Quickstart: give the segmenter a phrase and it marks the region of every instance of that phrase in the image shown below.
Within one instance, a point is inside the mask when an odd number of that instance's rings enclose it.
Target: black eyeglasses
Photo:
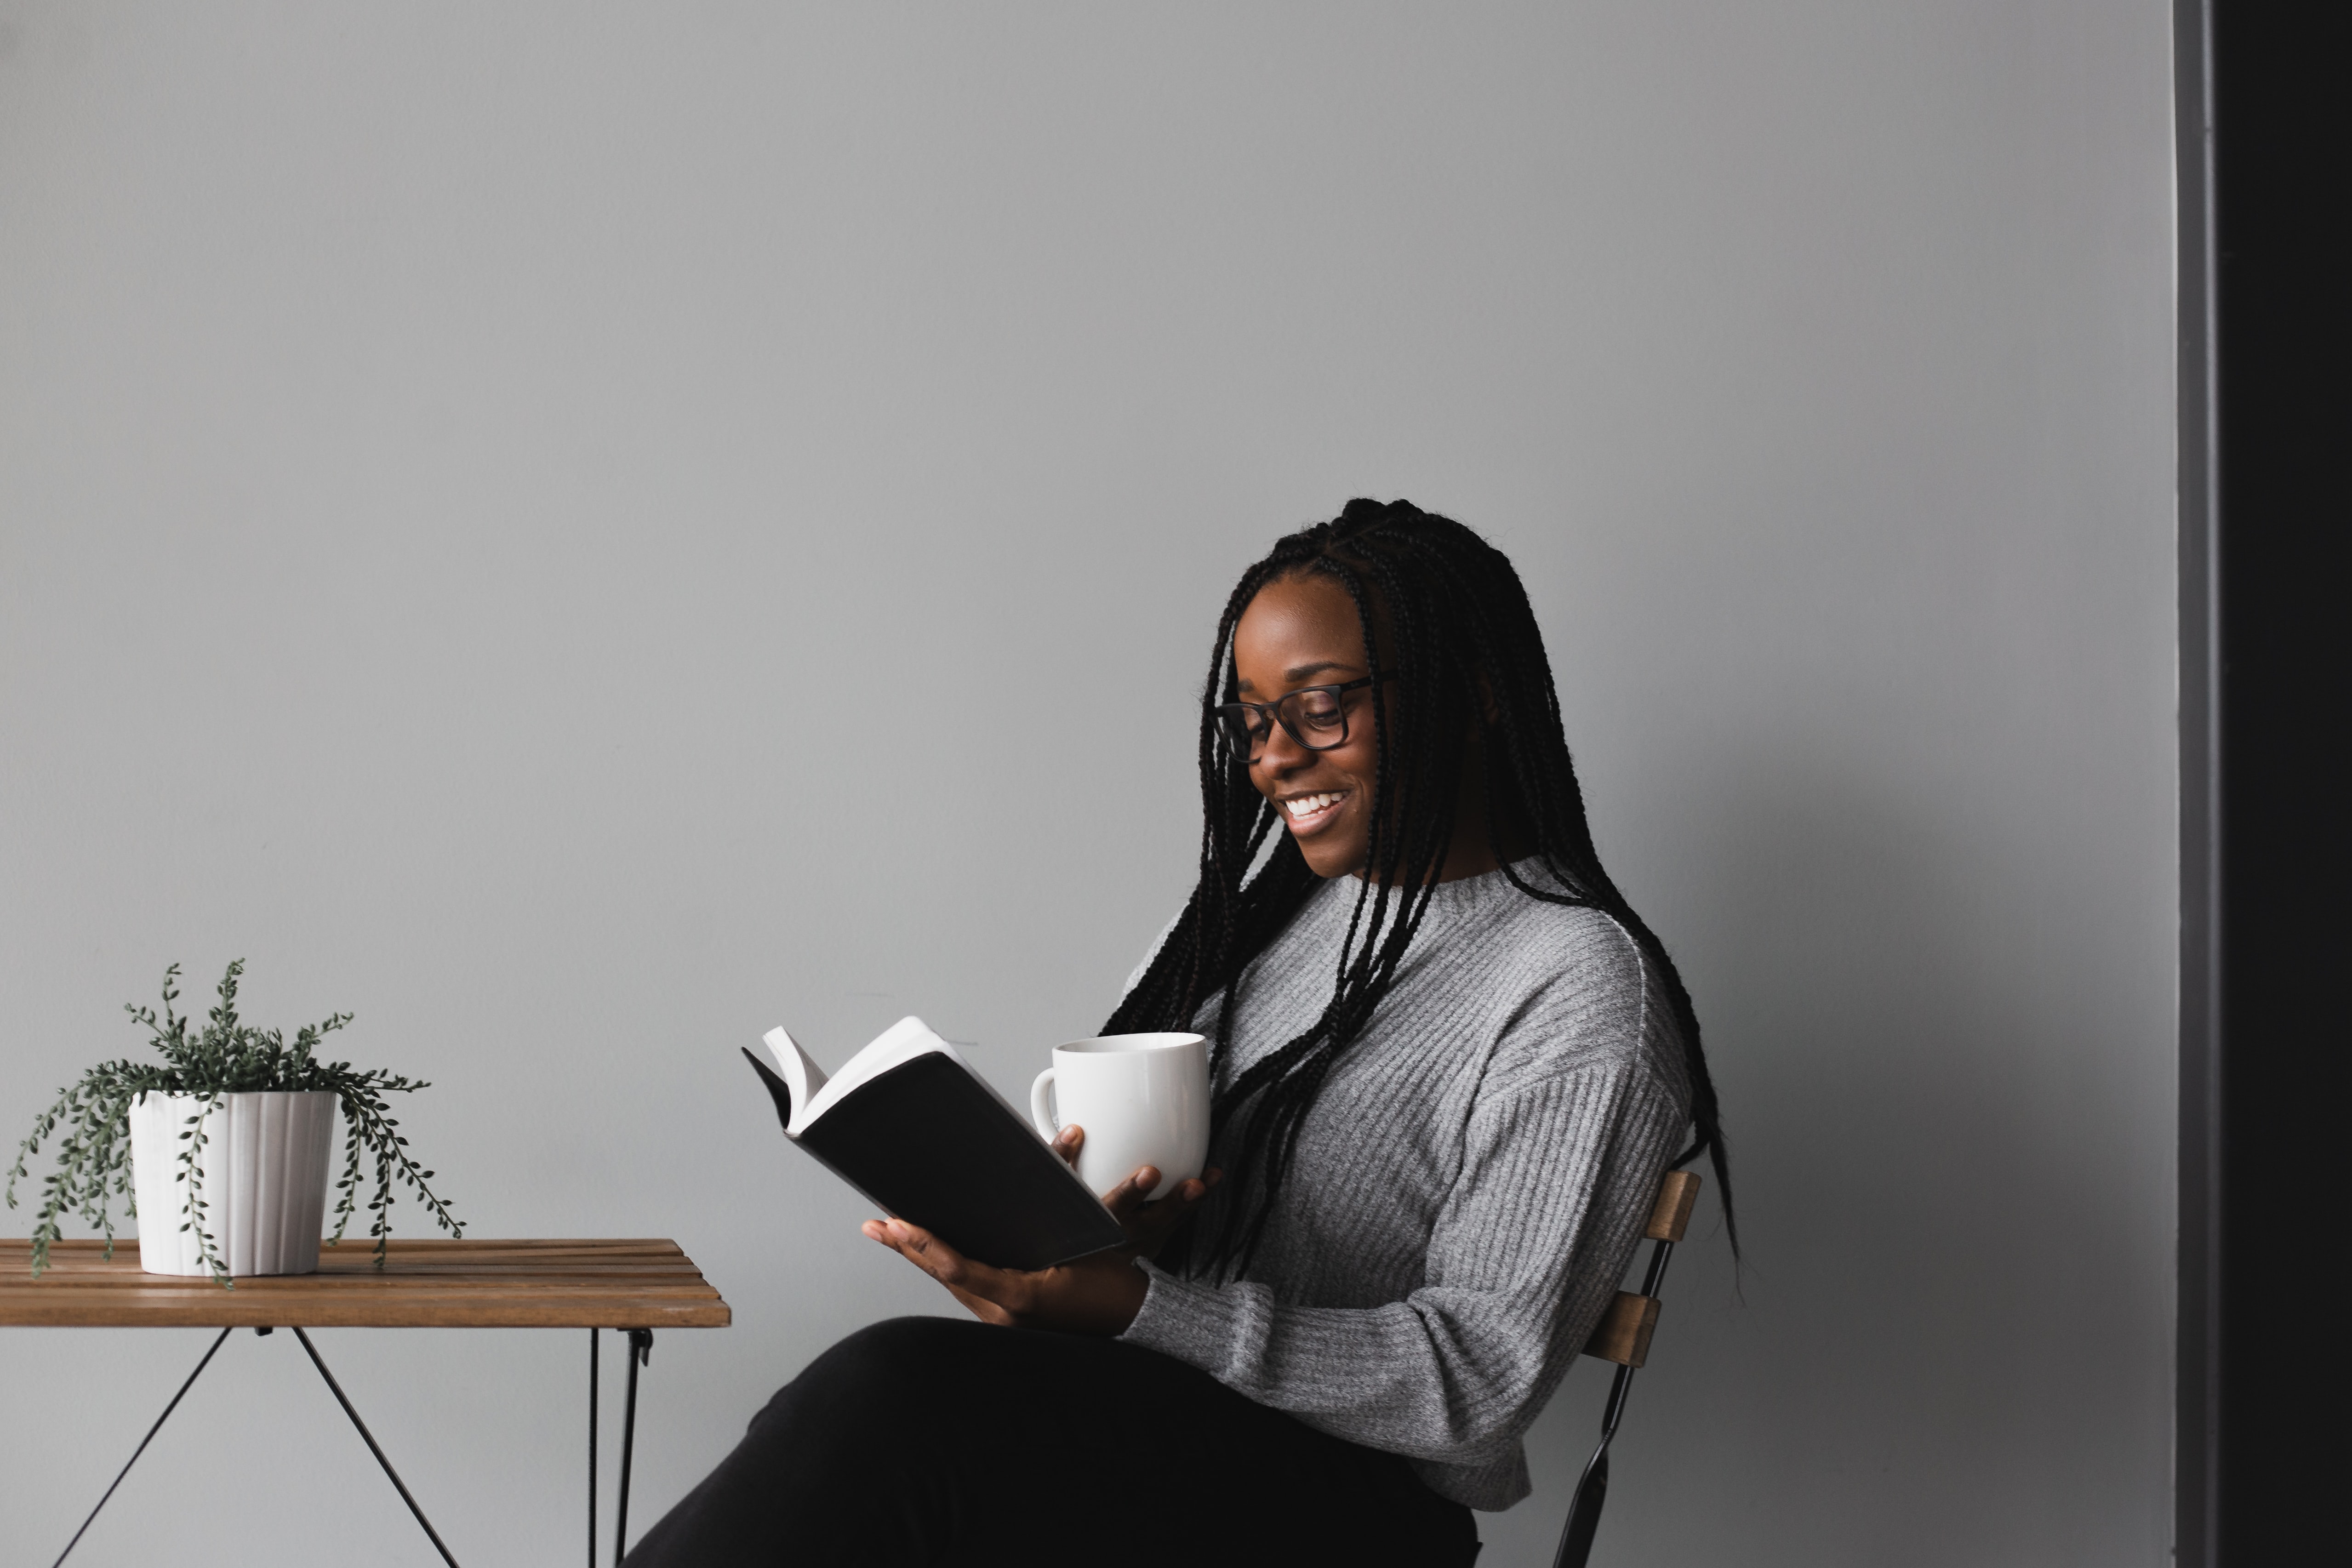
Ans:
[[[1346,694],[1372,685],[1376,677],[1368,675],[1349,682],[1299,688],[1269,704],[1236,702],[1219,705],[1214,710],[1237,754],[1254,758],[1258,747],[1270,735],[1273,723],[1278,721],[1286,734],[1305,750],[1318,752],[1338,747],[1349,738]]]

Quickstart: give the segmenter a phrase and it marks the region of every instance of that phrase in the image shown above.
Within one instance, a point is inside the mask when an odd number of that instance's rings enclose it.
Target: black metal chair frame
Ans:
[[[1645,1360],[1648,1342],[1645,1335],[1632,1358],[1618,1364],[1604,1410],[1600,1439],[1580,1476],[1553,1561],[1553,1568],[1586,1568],[1609,1484],[1609,1450],[1623,1415],[1631,1381]],[[1653,1243],[1639,1297],[1654,1304],[1671,1256],[1690,1210],[1683,1204],[1679,1217],[1661,1234],[1656,1213],[1646,1233]],[[1697,1178],[1686,1173],[1669,1173],[1687,1178],[1695,1202]]]

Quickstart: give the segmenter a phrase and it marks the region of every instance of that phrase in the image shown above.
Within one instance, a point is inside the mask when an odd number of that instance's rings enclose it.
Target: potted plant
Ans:
[[[317,1270],[334,1113],[339,1105],[346,1124],[345,1155],[330,1245],[339,1243],[360,1202],[363,1166],[373,1163],[372,1227],[377,1267],[383,1266],[394,1182],[408,1186],[441,1228],[460,1236],[463,1228],[426,1184],[436,1175],[412,1160],[383,1096],[430,1086],[385,1072],[317,1060],[320,1041],[352,1020],[346,1013],[301,1029],[289,1046],[278,1030],[247,1027],[236,1009],[242,959],[229,964],[204,1028],[176,1012],[178,964],[165,970],[162,1011],[126,1004],[125,1011],[149,1030],[162,1062],[114,1060],[91,1068],[37,1120],[8,1174],[5,1201],[11,1209],[29,1156],[63,1126],[33,1238],[32,1272],[41,1274],[68,1209],[102,1230],[112,1257],[112,1199],[121,1196],[140,1223],[141,1267],[150,1273],[208,1275],[228,1289],[236,1275],[302,1273]]]

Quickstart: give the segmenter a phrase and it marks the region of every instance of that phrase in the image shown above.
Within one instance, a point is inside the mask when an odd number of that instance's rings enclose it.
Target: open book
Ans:
[[[1034,1270],[1121,1244],[1125,1237],[1117,1220],[1011,1105],[920,1019],[909,1016],[871,1041],[829,1079],[781,1027],[763,1037],[776,1059],[773,1068],[747,1048],[744,1053],[771,1092],[786,1135],[889,1215],[932,1232],[969,1259],[1000,1267]]]

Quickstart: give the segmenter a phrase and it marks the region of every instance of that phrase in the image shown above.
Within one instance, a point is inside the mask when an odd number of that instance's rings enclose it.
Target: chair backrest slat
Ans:
[[[1659,1194],[1644,1234],[1649,1239],[1678,1244],[1684,1238],[1701,1185],[1701,1178],[1694,1172],[1677,1170],[1667,1172],[1662,1181]]]
[[[1661,1302],[1652,1297],[1620,1291],[1606,1310],[1585,1347],[1584,1354],[1618,1364],[1638,1368],[1643,1365],[1659,1315]]]

